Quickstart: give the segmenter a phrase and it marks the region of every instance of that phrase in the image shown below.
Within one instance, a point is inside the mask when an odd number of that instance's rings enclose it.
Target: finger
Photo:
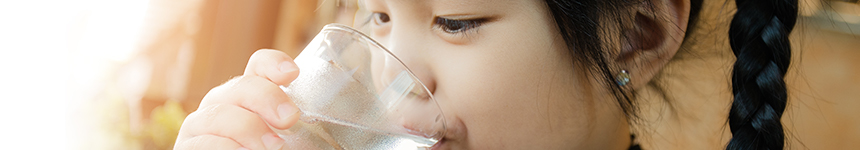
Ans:
[[[297,122],[300,116],[298,107],[292,101],[277,85],[261,77],[255,76],[240,76],[229,81],[223,85],[212,89],[204,98],[200,105],[201,108],[209,105],[222,104],[229,104],[239,106],[260,115],[264,120],[277,129],[287,129]]]
[[[280,138],[267,126],[265,122],[254,113],[238,106],[232,105],[223,105],[219,104],[206,107],[194,112],[188,116],[183,124],[183,137],[194,137],[204,135],[215,135],[232,139],[243,147],[256,150],[259,149],[278,149],[283,146],[284,140]]]
[[[277,50],[266,49],[262,49],[257,51],[251,56],[247,65],[245,69],[244,75],[246,76],[250,75],[263,77],[274,83],[278,85],[287,85],[298,77],[299,72],[298,68],[293,61],[293,59],[286,54],[282,52]]]
[[[213,135],[197,135],[199,136],[192,137],[188,139],[177,140],[177,142],[174,146],[174,150],[240,150],[241,148],[248,149],[243,147],[237,142],[232,139],[224,137]]]

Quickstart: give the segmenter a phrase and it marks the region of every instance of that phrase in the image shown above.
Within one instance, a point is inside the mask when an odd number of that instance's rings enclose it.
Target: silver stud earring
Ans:
[[[630,79],[630,74],[625,70],[621,70],[621,72],[617,75],[616,80],[617,84],[620,86],[624,86],[629,83]]]

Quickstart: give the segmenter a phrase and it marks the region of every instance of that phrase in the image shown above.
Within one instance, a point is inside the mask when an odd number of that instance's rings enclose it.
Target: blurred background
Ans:
[[[325,24],[336,23],[352,25],[358,6],[355,0],[58,0],[33,0],[21,1],[0,1],[0,46],[3,75],[2,94],[0,133],[4,137],[0,143],[27,149],[171,149],[180,125],[185,116],[196,109],[200,100],[209,89],[241,74],[248,59],[254,51],[265,48],[282,50],[294,57]]]
[[[196,109],[200,100],[209,89],[241,74],[248,59],[255,50],[266,48],[282,50],[294,57],[325,24],[336,23],[351,25],[362,22],[368,16],[360,11],[356,0],[32,0],[23,1],[7,0],[0,2],[0,63],[2,67],[0,106],[2,145],[31,149],[171,149],[180,125],[185,116]],[[808,68],[801,72],[808,84],[793,88],[807,90],[814,99],[860,99],[860,58],[860,3],[856,0],[800,0],[805,4],[802,9],[803,34],[792,34],[802,41],[801,47],[804,51],[802,66]],[[855,119],[849,126],[860,124],[860,115],[853,114]]]

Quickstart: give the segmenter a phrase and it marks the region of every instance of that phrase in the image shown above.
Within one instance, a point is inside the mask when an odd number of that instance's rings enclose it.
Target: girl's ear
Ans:
[[[622,43],[618,55],[614,56],[614,63],[629,73],[631,78],[628,86],[637,89],[648,82],[654,75],[658,73],[680,48],[683,42],[689,19],[690,9],[690,0],[646,0],[633,9],[631,20],[628,25],[622,25],[621,38]]]

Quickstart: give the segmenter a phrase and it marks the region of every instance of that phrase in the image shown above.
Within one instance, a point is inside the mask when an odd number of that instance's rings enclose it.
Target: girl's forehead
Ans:
[[[365,2],[377,4],[391,4],[395,5],[418,6],[430,6],[435,7],[456,9],[463,8],[469,8],[476,9],[475,5],[476,6],[491,6],[509,4],[516,1],[523,1],[521,0],[364,0]]]
[[[542,1],[538,0],[364,0],[370,7],[383,8],[397,8],[412,9],[416,11],[440,11],[437,13],[448,14],[471,13],[478,12],[496,12],[498,13],[508,11],[527,9],[533,9],[543,3]]]

